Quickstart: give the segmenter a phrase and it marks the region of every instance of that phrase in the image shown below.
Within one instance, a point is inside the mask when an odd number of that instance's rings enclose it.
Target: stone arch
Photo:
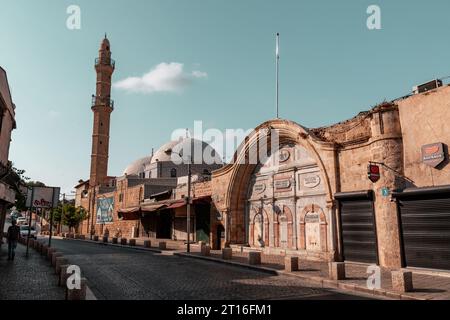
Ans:
[[[299,219],[300,234],[299,237],[299,248],[305,250],[307,249],[307,234],[306,225],[307,223],[306,218],[308,214],[313,213],[317,213],[318,215],[320,227],[320,251],[325,252],[327,251],[327,225],[328,225],[325,213],[321,207],[315,204],[310,204],[305,206],[300,214]]]
[[[249,150],[253,149],[257,146],[259,141],[268,137],[260,132],[264,130],[276,129],[278,133],[280,145],[290,143],[302,146],[308,151],[310,155],[316,162],[320,170],[323,179],[327,202],[332,202],[332,195],[330,178],[323,161],[316,147],[321,146],[333,148],[333,144],[320,141],[311,134],[304,128],[296,123],[288,120],[276,119],[264,123],[259,126],[245,139],[236,152],[234,158],[235,163],[222,170],[223,173],[230,172],[230,180],[227,189],[225,200],[225,205],[229,209],[234,221],[230,231],[231,241],[237,243],[243,243],[245,240],[245,235],[243,231],[245,228],[245,207],[247,191],[251,180],[251,176],[256,167],[256,164],[250,164],[244,160],[249,158]],[[268,148],[270,152],[270,142]]]
[[[249,241],[250,246],[254,246],[257,240],[255,237],[256,226],[255,225],[255,220],[259,215],[262,219],[262,224],[263,240],[262,238],[264,245],[262,246],[268,246],[269,242],[269,224],[270,224],[268,215],[265,209],[259,208],[257,209],[255,208],[250,211],[252,211],[252,215],[250,216]]]
[[[274,232],[274,242],[275,247],[283,247],[282,243],[283,233],[283,228],[286,228],[285,235],[287,239],[286,248],[294,248],[293,231],[293,217],[291,209],[287,206],[283,204],[283,209],[278,213],[276,215],[276,219],[275,219],[273,228]]]

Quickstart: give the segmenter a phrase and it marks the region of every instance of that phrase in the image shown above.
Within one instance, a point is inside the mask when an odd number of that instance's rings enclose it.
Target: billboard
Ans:
[[[26,206],[30,208],[30,207],[37,208],[48,208],[57,207],[60,193],[60,187],[33,187],[29,189],[28,188]]]
[[[112,223],[113,221],[114,199],[113,197],[109,197],[105,198],[97,199],[97,204],[96,223],[99,224]]]

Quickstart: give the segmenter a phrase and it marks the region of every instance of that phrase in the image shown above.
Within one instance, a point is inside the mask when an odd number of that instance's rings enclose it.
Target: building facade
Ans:
[[[450,270],[450,168],[448,164],[448,145],[450,141],[449,114],[450,86],[436,88],[387,103],[382,104],[347,121],[323,128],[308,129],[288,120],[275,119],[261,124],[245,141],[235,156],[235,162],[212,173],[212,201],[218,213],[211,223],[211,244],[215,247],[227,245],[274,253],[298,255],[307,259],[331,261],[351,261],[381,265],[388,268],[417,267]],[[276,151],[264,163],[250,164],[238,160],[247,158],[263,136],[261,132],[270,128],[278,132],[280,142]],[[376,172],[374,182],[368,178],[368,170],[374,167]]]
[[[15,196],[20,179],[12,169],[12,165],[9,160],[9,151],[12,131],[16,129],[15,112],[15,105],[12,99],[8,82],[7,75],[4,69],[0,67],[0,230],[3,231],[6,215],[6,211],[8,207],[14,205],[15,201]]]

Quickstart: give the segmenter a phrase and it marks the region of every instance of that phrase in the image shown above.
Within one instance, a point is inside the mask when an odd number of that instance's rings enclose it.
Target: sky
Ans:
[[[125,167],[134,160],[148,155],[170,139],[175,129],[194,127],[194,121],[202,121],[203,129],[251,129],[265,121],[275,118],[275,33],[280,32],[280,117],[294,121],[306,127],[321,127],[345,120],[381,102],[409,94],[414,85],[433,79],[450,75],[450,42],[448,36],[450,29],[450,0],[411,1],[349,0],[343,1],[307,0],[125,0],[39,0],[0,0],[0,64],[7,72],[16,111],[17,129],[13,132],[9,158],[33,180],[39,180],[51,186],[60,186],[63,192],[70,192],[79,179],[87,179],[89,175],[92,126],[91,95],[96,92],[94,62],[105,31],[111,43],[112,58],[117,62],[113,80],[112,98],[116,103],[111,117],[109,175],[121,175]],[[378,5],[381,13],[381,29],[370,30],[367,26],[369,5]],[[73,11],[66,12],[71,4],[80,7],[80,29],[68,29],[66,21],[73,22]]]

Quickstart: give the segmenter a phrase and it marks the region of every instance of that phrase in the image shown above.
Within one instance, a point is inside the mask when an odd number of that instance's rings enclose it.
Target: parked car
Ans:
[[[28,225],[21,225],[20,228],[20,233],[21,237],[27,238],[29,233],[29,229],[30,229]],[[31,227],[30,234],[30,238],[37,238],[37,233],[34,227]]]

